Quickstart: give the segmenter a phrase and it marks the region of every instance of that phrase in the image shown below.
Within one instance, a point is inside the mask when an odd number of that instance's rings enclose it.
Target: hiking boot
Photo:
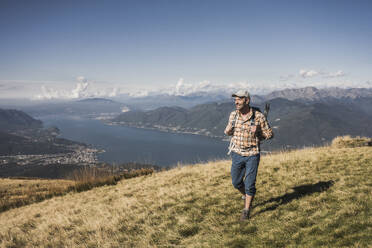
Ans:
[[[243,221],[248,220],[249,218],[250,213],[250,209],[243,209],[242,212],[240,220]]]

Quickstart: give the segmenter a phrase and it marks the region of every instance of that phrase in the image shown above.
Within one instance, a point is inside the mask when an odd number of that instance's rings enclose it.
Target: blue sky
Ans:
[[[194,84],[204,81],[219,85],[247,82],[251,85],[273,85],[277,87],[319,85],[360,87],[372,84],[372,1],[210,1],[206,0],[192,1],[171,0],[167,1],[39,1],[1,0],[0,5],[0,86],[10,90],[10,84],[23,86],[26,93],[33,88],[40,89],[40,85],[57,89],[77,82],[76,77],[83,77],[102,88],[109,87],[122,88],[122,93],[126,90],[163,88],[182,82]]]

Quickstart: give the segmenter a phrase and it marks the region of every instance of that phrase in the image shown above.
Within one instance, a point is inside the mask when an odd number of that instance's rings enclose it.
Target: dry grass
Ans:
[[[339,136],[333,139],[331,145],[336,148],[344,148],[361,147],[371,145],[372,141],[372,139],[367,137],[359,137],[361,136],[353,137],[352,137],[348,135],[346,136]]]
[[[41,201],[50,198],[54,196],[63,195],[71,186],[75,185],[75,182],[70,180],[57,180],[35,179],[0,179],[0,212],[6,211],[11,208],[19,207],[25,205]]]
[[[101,170],[97,168],[93,167],[84,167],[79,170],[75,170],[70,177],[77,183],[69,188],[75,191],[80,192],[92,189],[92,188],[107,185],[116,185],[119,181],[123,179],[127,179],[144,175],[152,174],[155,170],[148,168],[138,169],[120,173],[121,174],[113,174],[106,170]]]
[[[351,148],[335,148],[325,147],[293,151],[285,153],[265,156],[261,161],[257,184],[257,193],[251,220],[242,224],[238,220],[243,204],[237,191],[232,188],[230,174],[230,161],[216,161],[205,164],[181,167],[154,174],[121,181],[117,185],[99,187],[86,192],[76,193],[50,199],[39,203],[10,210],[0,214],[0,247],[7,247],[250,247],[369,247],[372,242],[372,199],[371,195],[372,177],[372,151],[371,147]]]
[[[58,180],[36,179],[0,179],[0,212],[6,211],[10,209],[19,207],[42,201],[57,196],[61,196],[66,194],[69,192],[80,192],[89,190],[95,187],[98,187],[106,185],[116,185],[121,179],[127,179],[144,175],[152,174],[154,170],[149,168],[133,170],[125,172],[115,175],[108,172],[100,170],[94,167],[84,167],[74,171],[70,177],[70,180]]]

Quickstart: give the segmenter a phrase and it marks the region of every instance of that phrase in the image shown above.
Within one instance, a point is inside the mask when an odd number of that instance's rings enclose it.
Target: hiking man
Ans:
[[[224,132],[227,135],[232,136],[231,144],[229,148],[231,152],[232,161],[231,172],[232,182],[233,186],[241,192],[243,200],[245,198],[245,206],[242,212],[241,220],[245,220],[248,219],[256,189],[255,185],[260,156],[260,141],[270,139],[273,137],[273,133],[264,114],[263,114],[256,108],[250,107],[250,96],[248,91],[240,90],[239,91],[231,95],[233,96],[235,101],[236,110],[231,112],[228,123]]]

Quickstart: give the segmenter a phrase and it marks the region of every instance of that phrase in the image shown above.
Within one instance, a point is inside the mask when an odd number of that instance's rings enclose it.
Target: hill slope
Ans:
[[[66,140],[60,139],[54,139],[59,129],[42,129],[43,125],[41,121],[35,119],[22,111],[10,109],[0,109],[0,156],[24,154],[34,154],[57,153],[65,151],[61,145]],[[60,145],[56,145],[52,142],[52,138],[54,142]]]
[[[28,247],[32,246],[127,247],[178,246],[185,247],[316,247],[320,246],[335,247],[367,247],[372,241],[372,201],[371,197],[372,175],[372,147],[338,149],[327,147],[301,150],[262,157],[257,184],[258,189],[251,220],[242,224],[238,220],[243,204],[238,193],[231,185],[229,169],[231,161],[218,161],[198,165],[181,167],[147,176],[121,181],[118,185],[97,188],[87,192],[71,194],[5,212],[0,214],[0,246]]]
[[[0,109],[0,130],[7,131],[11,131],[23,129],[34,129],[41,128],[42,126],[42,122],[33,118],[27,114],[23,112],[18,110],[8,109]]]

